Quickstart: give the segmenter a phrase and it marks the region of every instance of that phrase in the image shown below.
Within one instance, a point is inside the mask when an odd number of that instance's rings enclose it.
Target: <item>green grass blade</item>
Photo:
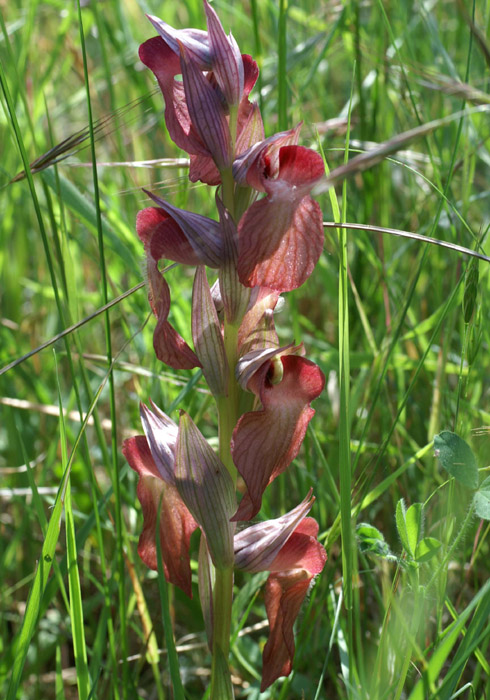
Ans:
[[[30,643],[37,624],[42,598],[49,576],[60,532],[61,519],[64,503],[65,491],[71,466],[69,462],[64,472],[55,501],[32,586],[28,597],[26,609],[21,629],[15,644],[15,650],[13,657],[12,673],[7,692],[6,700],[15,700],[19,686]]]
[[[65,520],[67,555],[69,587],[70,616],[75,662],[77,674],[77,687],[80,700],[87,700],[89,692],[90,681],[88,671],[81,589],[77,558],[77,552],[73,511],[72,509],[70,476],[67,477],[65,496]],[[60,385],[58,376],[59,421],[62,464],[68,464],[66,435]]]
[[[278,42],[277,80],[278,82],[278,131],[285,131],[288,127],[288,113],[287,115],[288,99],[287,70],[287,20],[288,0],[279,0]]]
[[[431,698],[440,697],[435,687],[441,671],[449,656],[471,613],[477,608],[476,614],[476,626],[479,627],[487,621],[490,614],[490,581],[487,581],[460,615],[446,630],[443,638],[433,653],[422,676],[409,696],[409,700],[423,700],[427,697],[427,689],[431,689]],[[448,698],[449,694],[444,694],[440,698]]]

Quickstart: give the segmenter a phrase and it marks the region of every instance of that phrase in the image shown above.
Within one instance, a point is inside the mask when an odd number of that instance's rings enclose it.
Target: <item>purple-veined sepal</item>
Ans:
[[[175,463],[175,449],[178,431],[178,427],[175,422],[156,406],[150,399],[151,411],[144,403],[140,403],[140,415],[143,428],[153,459],[162,478],[168,484],[175,485],[174,465]]]
[[[238,46],[232,34],[227,36],[216,13],[206,0],[204,0],[208,31],[208,39],[211,55],[211,60],[213,72],[228,105],[237,105],[242,97],[244,86],[244,73],[243,60]]]
[[[210,554],[216,568],[221,569],[232,567],[234,561],[233,548],[234,525],[229,521],[236,508],[236,496],[233,481],[226,468],[202,435],[188,414],[181,412],[176,449],[175,475],[177,488],[185,504],[205,534]]]
[[[221,230],[219,223],[202,215],[177,208],[151,192],[144,190],[147,195],[157,204],[174,223],[174,228],[178,227],[181,232],[181,236],[185,237],[195,256],[199,262],[213,268],[219,268],[223,255]],[[173,249],[166,253],[162,242],[160,257],[166,257],[173,260],[171,256]],[[159,230],[154,235],[155,240],[152,245],[157,245],[156,236]],[[194,261],[186,264],[196,264]],[[185,262],[182,258],[179,262]],[[142,237],[139,230],[138,235]]]
[[[235,567],[242,570],[252,573],[269,570],[274,560],[291,535],[310,510],[315,500],[311,489],[306,498],[296,507],[281,517],[252,525],[236,534],[234,539]]]
[[[217,92],[208,79],[203,73],[194,59],[181,43],[180,47],[182,76],[188,111],[193,125],[212,157],[217,167],[221,171],[230,167],[232,158],[232,147],[230,130],[224,107]]]
[[[227,396],[228,366],[220,323],[210,289],[206,274],[205,267],[201,265],[197,267],[194,280],[192,299],[192,333],[195,349],[202,366],[203,372],[209,387],[215,397]]]
[[[156,16],[151,15],[147,15],[147,17],[163,40],[175,55],[179,56],[179,45],[183,45],[187,51],[199,65],[202,70],[207,70],[211,68],[211,53],[209,44],[208,33],[205,31],[192,28],[188,28],[180,30],[174,28]]]

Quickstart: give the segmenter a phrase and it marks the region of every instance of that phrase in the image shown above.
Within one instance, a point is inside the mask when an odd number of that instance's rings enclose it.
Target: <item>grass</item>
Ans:
[[[450,475],[434,455],[433,436],[453,430],[472,446],[482,482],[487,475],[490,440],[489,265],[484,260],[472,265],[464,253],[371,230],[370,226],[414,232],[490,255],[489,140],[488,1],[461,9],[452,3],[353,3],[215,0],[224,28],[232,30],[242,50],[255,56],[261,68],[260,101],[267,135],[304,120],[301,143],[322,151],[330,170],[401,133],[420,127],[415,139],[385,150],[383,160],[318,196],[326,222],[365,224],[364,231],[325,227],[326,249],[314,274],[298,292],[287,294],[287,307],[277,320],[281,341],[303,340],[309,357],[321,366],[328,380],[298,460],[265,494],[262,517],[274,517],[294,506],[313,484],[317,499],[313,511],[330,559],[299,616],[294,674],[277,682],[262,698],[470,698],[490,696],[489,523],[474,506],[472,490]],[[171,144],[164,127],[162,97],[137,59],[138,44],[153,34],[143,12],[156,14],[175,26],[204,26],[200,1],[84,4],[16,0],[0,5],[0,144],[0,305],[0,696],[10,698],[167,698],[176,672],[171,638],[163,632],[162,613],[173,622],[180,673],[187,699],[204,697],[210,665],[197,595],[190,601],[170,586],[160,592],[156,574],[146,569],[135,552],[142,519],[136,495],[136,475],[125,465],[120,448],[123,438],[140,432],[138,402],[150,397],[168,413],[184,407],[210,439],[216,435],[216,414],[199,372],[172,372],[155,360],[142,271],[142,250],[134,230],[135,213],[147,204],[142,186],[157,192],[178,206],[212,215],[213,203],[205,187],[188,183],[183,155]],[[232,664],[237,698],[259,698],[261,655],[266,633],[260,575],[236,578]],[[192,271],[178,265],[167,273],[172,292],[172,321],[188,339]],[[26,166],[72,135],[68,158],[31,174]],[[73,324],[75,328],[44,349],[18,361]],[[432,556],[428,537],[441,543]]]

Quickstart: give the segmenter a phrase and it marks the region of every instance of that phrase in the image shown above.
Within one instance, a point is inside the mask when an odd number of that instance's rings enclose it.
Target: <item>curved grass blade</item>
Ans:
[[[384,233],[404,238],[407,238],[435,245],[476,258],[490,263],[490,258],[484,255],[465,247],[455,244],[419,234],[398,229],[353,223],[337,223],[324,221],[322,225],[326,228],[342,228],[356,230],[361,230],[369,232]]]

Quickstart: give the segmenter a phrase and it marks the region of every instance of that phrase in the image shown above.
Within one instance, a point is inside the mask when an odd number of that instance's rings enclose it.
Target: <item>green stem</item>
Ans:
[[[219,455],[221,460],[228,470],[235,485],[237,480],[237,471],[233,461],[230,444],[231,445],[232,434],[239,417],[239,387],[235,375],[235,370],[237,358],[238,324],[230,324],[225,321],[224,334],[224,338],[225,350],[228,363],[228,392],[227,396],[219,397],[217,401],[218,406],[219,426]]]
[[[232,700],[234,696],[228,661],[230,646],[231,620],[233,593],[233,566],[225,569],[215,569],[215,581],[213,593],[213,611],[214,615],[213,628],[211,683],[210,700]],[[237,318],[230,322],[224,319],[224,343],[228,369],[227,395],[217,398],[219,433],[219,457],[228,470],[236,486],[237,472],[231,453],[231,442],[233,431],[239,418],[239,401],[240,389],[235,376],[235,370],[238,358],[238,331],[242,318]],[[235,218],[235,184],[231,166],[221,171],[221,196],[223,204],[233,218]],[[234,152],[237,122],[237,107],[230,108],[230,130],[232,142],[232,151]]]
[[[233,700],[234,696],[228,662],[228,658],[230,647],[231,617],[233,593],[233,567],[222,570],[216,570],[216,575],[214,591],[214,617],[213,640],[210,700]]]

